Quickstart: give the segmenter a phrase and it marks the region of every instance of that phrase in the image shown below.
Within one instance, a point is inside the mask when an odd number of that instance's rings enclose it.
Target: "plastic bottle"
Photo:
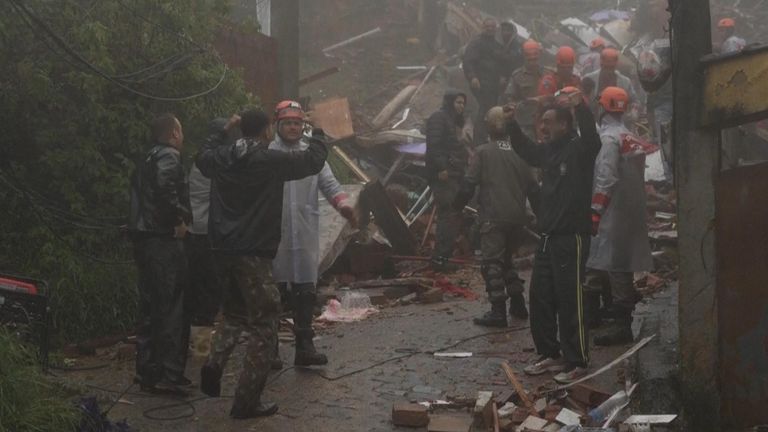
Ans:
[[[629,397],[626,391],[622,390],[612,396],[602,404],[589,412],[588,416],[592,425],[600,425],[615,411],[629,403]]]

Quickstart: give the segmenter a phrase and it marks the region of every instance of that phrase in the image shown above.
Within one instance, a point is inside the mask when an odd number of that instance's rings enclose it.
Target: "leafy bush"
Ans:
[[[135,276],[130,245],[121,235],[117,226],[124,224],[128,208],[128,182],[134,163],[149,147],[148,124],[154,115],[168,111],[176,113],[184,126],[186,138],[185,159],[189,163],[210,119],[233,112],[253,102],[237,72],[227,71],[210,46],[227,15],[226,0],[146,0],[86,1],[10,0],[0,5],[0,124],[0,269],[48,280],[51,286],[52,308],[57,336],[69,341],[130,329],[136,309]],[[208,92],[203,96],[182,100],[161,100]]]
[[[28,432],[73,431],[80,420],[80,413],[73,404],[60,389],[47,381],[34,361],[34,357],[15,337],[0,329],[0,431]]]

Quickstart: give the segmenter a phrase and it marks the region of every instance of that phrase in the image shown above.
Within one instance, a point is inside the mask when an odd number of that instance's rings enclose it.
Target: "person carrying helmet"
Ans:
[[[582,80],[582,87],[585,92],[588,99],[593,100],[598,99],[592,95],[598,95],[602,94],[603,90],[608,87],[619,87],[625,90],[629,97],[630,106],[638,101],[631,79],[619,72],[618,68],[620,56],[620,52],[614,48],[607,48],[601,51],[600,60],[600,69],[585,76]],[[593,112],[599,117],[602,108],[599,103],[592,104]],[[586,91],[589,86],[593,87],[593,91]],[[628,107],[627,112],[631,111]]]
[[[314,333],[312,326],[314,309],[317,301],[316,283],[318,278],[319,254],[319,192],[323,195],[334,208],[354,226],[356,222],[355,213],[349,199],[326,162],[318,174],[287,182],[283,185],[283,201],[281,240],[273,265],[273,276],[282,294],[287,297],[285,302],[292,311],[294,320],[295,348],[294,366],[326,365],[328,360],[326,356],[317,352],[313,342]],[[309,140],[304,136],[305,114],[299,102],[285,101],[276,106],[274,118],[277,134],[268,149],[284,152],[303,151],[309,148]]]
[[[461,227],[461,212],[455,210],[453,206],[460,183],[465,174],[468,156],[466,148],[459,139],[459,134],[465,123],[464,111],[467,98],[465,94],[449,88],[444,94],[442,107],[427,119],[425,130],[426,140],[426,153],[425,158],[428,183],[433,194],[437,212],[436,231],[436,240],[431,262],[432,267],[439,272],[453,269],[448,261],[453,255],[454,246]]]
[[[539,82],[538,91],[539,96],[554,96],[557,91],[569,86],[579,88],[581,84],[580,78],[574,74],[575,59],[575,51],[570,46],[563,46],[558,49],[556,56],[557,68],[555,72],[546,73]]]
[[[467,45],[463,58],[462,65],[465,76],[470,85],[471,90],[478,104],[478,111],[475,117],[473,142],[478,145],[483,143],[487,140],[484,119],[488,110],[497,104],[500,97],[508,82],[509,66],[509,59],[504,46],[496,39],[497,21],[492,18],[486,18],[483,23],[482,32]]]
[[[506,299],[510,299],[509,313],[514,318],[525,320],[528,316],[524,295],[524,281],[518,276],[512,261],[513,255],[526,238],[524,227],[528,221],[526,201],[534,201],[539,189],[530,168],[512,148],[507,130],[507,123],[503,108],[499,106],[490,109],[486,117],[490,141],[478,147],[462,184],[454,206],[459,211],[470,201],[478,188],[479,218],[483,261],[481,269],[492,310],[481,317],[473,319],[475,324],[492,327],[507,327]]]
[[[540,358],[523,370],[530,375],[557,373],[554,378],[559,383],[570,383],[586,375],[589,361],[587,329],[584,322],[582,288],[585,265],[589,250],[591,224],[590,205],[594,164],[601,145],[594,118],[579,90],[570,88],[555,95],[555,104],[544,108],[541,123],[542,144],[536,144],[523,133],[513,116],[509,116],[509,134],[513,148],[530,166],[542,168],[543,176],[536,213],[538,230],[541,237],[536,253],[530,290],[530,321],[533,340]],[[574,128],[574,113],[579,132]]]
[[[277,405],[262,401],[261,397],[274,356],[277,335],[275,325],[281,307],[279,291],[272,277],[272,262],[280,245],[284,182],[318,174],[325,165],[327,154],[325,143],[327,138],[321,129],[313,130],[306,149],[285,152],[269,149],[269,116],[261,110],[249,110],[239,115],[233,115],[222,128],[209,136],[195,159],[200,172],[212,180],[209,216],[209,239],[215,255],[217,273],[223,290],[223,321],[218,323],[212,334],[211,351],[201,371],[201,391],[209,396],[220,397],[222,372],[243,331],[248,331],[250,338],[245,352],[243,369],[235,391],[230,416],[239,419],[273,415],[278,411]],[[239,126],[243,137],[232,143],[227,143],[227,132]]]
[[[600,119],[600,135],[602,146],[595,163],[592,202],[592,240],[587,268],[598,273],[597,280],[608,284],[612,295],[612,310],[608,313],[616,320],[608,330],[594,339],[595,345],[602,346],[621,344],[632,342],[632,313],[636,304],[641,298],[634,286],[634,273],[652,270],[652,259],[646,222],[646,200],[644,178],[646,154],[658,150],[657,146],[646,143],[631,134],[624,124],[623,117],[630,103],[629,96],[624,89],[612,86],[603,89],[599,100],[603,113]],[[600,286],[593,293],[603,290]]]
[[[736,23],[734,19],[730,18],[723,18],[718,23],[718,29],[723,41],[720,49],[720,53],[723,54],[742,51],[746,45],[746,41],[743,39],[735,35],[736,27]]]
[[[579,64],[581,71],[581,75],[585,76],[600,69],[601,52],[607,47],[605,40],[601,37],[597,37],[590,42],[590,51],[579,58]]]
[[[509,85],[505,94],[508,102],[512,102],[517,104],[517,120],[523,130],[530,139],[537,140],[536,133],[536,116],[539,106],[538,97],[538,85],[540,80],[546,71],[539,63],[541,49],[541,45],[537,42],[531,39],[524,42],[522,49],[525,60],[525,64],[513,72]]]

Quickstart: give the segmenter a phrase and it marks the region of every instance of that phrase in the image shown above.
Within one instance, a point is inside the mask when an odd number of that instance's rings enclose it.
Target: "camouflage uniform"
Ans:
[[[220,254],[216,258],[220,286],[224,288],[223,312],[224,320],[217,324],[212,334],[211,352],[207,363],[217,365],[223,370],[243,331],[247,331],[251,335],[244,360],[244,365],[235,394],[235,400],[246,401],[254,399],[253,395],[260,395],[266,383],[271,363],[275,354],[272,348],[277,342],[277,333],[276,324],[280,308],[280,294],[272,278],[271,269],[272,265],[271,260],[254,256],[237,256]]]

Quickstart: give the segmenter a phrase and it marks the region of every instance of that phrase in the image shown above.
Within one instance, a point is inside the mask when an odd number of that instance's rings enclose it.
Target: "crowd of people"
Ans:
[[[530,321],[532,338],[540,358],[523,370],[530,375],[554,374],[554,381],[566,384],[586,376],[589,368],[589,330],[606,318],[612,324],[592,342],[601,346],[632,342],[632,313],[640,297],[634,286],[634,273],[651,270],[652,262],[647,233],[644,176],[646,155],[657,149],[631,131],[638,110],[656,111],[656,123],[671,116],[671,102],[662,97],[665,87],[641,101],[632,79],[619,72],[620,51],[598,37],[580,57],[571,46],[557,49],[553,70],[541,64],[542,46],[535,40],[520,41],[515,24],[487,19],[481,34],[466,47],[462,62],[469,89],[478,106],[472,143],[464,139],[469,95],[457,90],[446,90],[442,107],[426,120],[426,175],[437,209],[436,241],[431,265],[438,271],[448,271],[466,205],[476,199],[483,274],[491,310],[473,321],[480,326],[507,327],[509,318]],[[183,126],[174,114],[157,116],[152,126],[153,144],[138,165],[131,181],[130,231],[139,277],[140,310],[135,380],[145,391],[176,391],[192,383],[185,375],[191,323],[211,326],[221,312],[212,334],[211,352],[200,372],[201,391],[213,397],[220,396],[223,370],[244,331],[249,339],[230,414],[234,419],[273,415],[278,406],[260,399],[270,370],[283,368],[278,353],[277,327],[280,311],[293,312],[295,340],[295,366],[325,365],[329,360],[313,345],[312,319],[317,300],[319,240],[318,194],[322,194],[353,225],[357,215],[327,163],[326,137],[322,129],[309,129],[300,103],[284,100],[271,116],[257,108],[214,121],[187,177],[182,162]],[[527,303],[524,283],[513,264],[515,252],[532,234],[538,240]],[[743,49],[745,42],[734,35],[734,21],[726,18],[719,23],[725,34],[723,52]]]

